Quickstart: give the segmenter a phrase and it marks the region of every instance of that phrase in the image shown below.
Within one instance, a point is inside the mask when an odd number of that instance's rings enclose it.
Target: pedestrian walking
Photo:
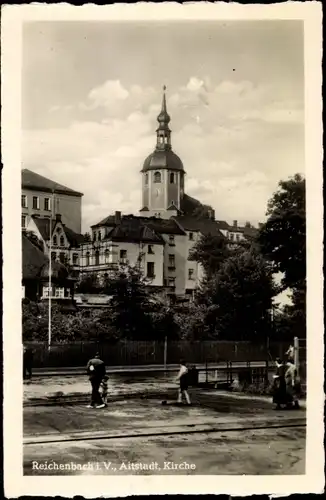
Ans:
[[[88,408],[101,408],[105,407],[99,391],[101,383],[106,374],[104,362],[101,360],[98,352],[94,357],[88,361],[87,367],[87,371],[91,385],[92,390],[91,397],[91,401],[89,406],[88,404]]]
[[[188,393],[189,377],[189,372],[188,368],[183,360],[181,360],[180,363],[180,369],[178,374],[176,380],[179,381],[180,386],[179,387],[178,400],[178,404],[182,404],[182,395],[184,395],[187,403],[188,405],[192,404]]]

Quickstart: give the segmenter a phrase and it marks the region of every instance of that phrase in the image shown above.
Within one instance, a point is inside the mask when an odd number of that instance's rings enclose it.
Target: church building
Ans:
[[[140,211],[141,215],[148,217],[152,216],[167,219],[180,213],[181,209],[181,204],[184,194],[184,183],[185,173],[182,161],[172,150],[171,141],[171,131],[169,127],[170,117],[167,111],[165,90],[165,86],[164,89],[161,111],[157,118],[158,122],[156,145],[154,152],[149,155],[145,160],[142,170],[142,199],[143,207]]]
[[[170,124],[170,117],[167,110],[166,98],[164,86],[161,110],[157,118],[156,141],[155,149],[145,160],[141,169],[142,207],[137,215],[123,215],[117,211],[114,215],[110,215],[91,227],[91,240],[81,244],[80,255],[80,274],[95,273],[100,277],[108,277],[112,270],[128,265],[139,265],[150,285],[170,295],[190,298],[203,277],[203,270],[201,264],[188,260],[192,248],[201,237],[208,234],[224,237],[232,241],[233,233],[241,233],[241,227],[232,228],[224,221],[215,220],[215,215],[212,208],[185,194],[185,171],[182,161],[172,149]]]

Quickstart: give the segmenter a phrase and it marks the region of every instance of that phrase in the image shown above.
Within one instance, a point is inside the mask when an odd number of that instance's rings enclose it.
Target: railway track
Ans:
[[[238,422],[232,423],[200,424],[196,423],[192,424],[186,424],[182,426],[168,426],[156,427],[153,429],[139,429],[127,430],[122,435],[121,431],[114,431],[110,433],[98,432],[80,432],[79,435],[59,435],[55,437],[49,435],[33,437],[24,439],[24,446],[42,446],[51,444],[84,442],[85,441],[97,441],[134,438],[134,439],[169,436],[199,434],[234,432],[277,429],[302,428],[306,427],[306,418],[297,418],[282,422],[267,420],[263,420],[252,423],[245,421],[242,425]]]

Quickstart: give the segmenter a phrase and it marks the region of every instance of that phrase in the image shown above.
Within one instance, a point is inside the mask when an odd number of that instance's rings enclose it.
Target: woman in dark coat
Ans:
[[[277,368],[276,373],[274,376],[273,399],[273,403],[276,404],[276,409],[281,409],[282,406],[290,403],[290,396],[287,390],[285,377],[286,367],[285,363],[277,358],[276,363]]]

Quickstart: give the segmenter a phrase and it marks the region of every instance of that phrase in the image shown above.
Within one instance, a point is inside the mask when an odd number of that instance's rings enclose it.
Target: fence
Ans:
[[[247,342],[205,341],[188,342],[184,341],[172,341],[165,344],[164,341],[122,341],[114,344],[85,341],[57,344],[53,344],[49,353],[46,342],[29,342],[25,344],[33,348],[34,354],[33,366],[38,368],[43,367],[73,367],[84,366],[97,351],[108,366],[127,366],[177,364],[182,358],[191,364],[227,362],[271,361],[286,351],[288,343],[271,343],[268,350],[265,345],[260,345]]]

